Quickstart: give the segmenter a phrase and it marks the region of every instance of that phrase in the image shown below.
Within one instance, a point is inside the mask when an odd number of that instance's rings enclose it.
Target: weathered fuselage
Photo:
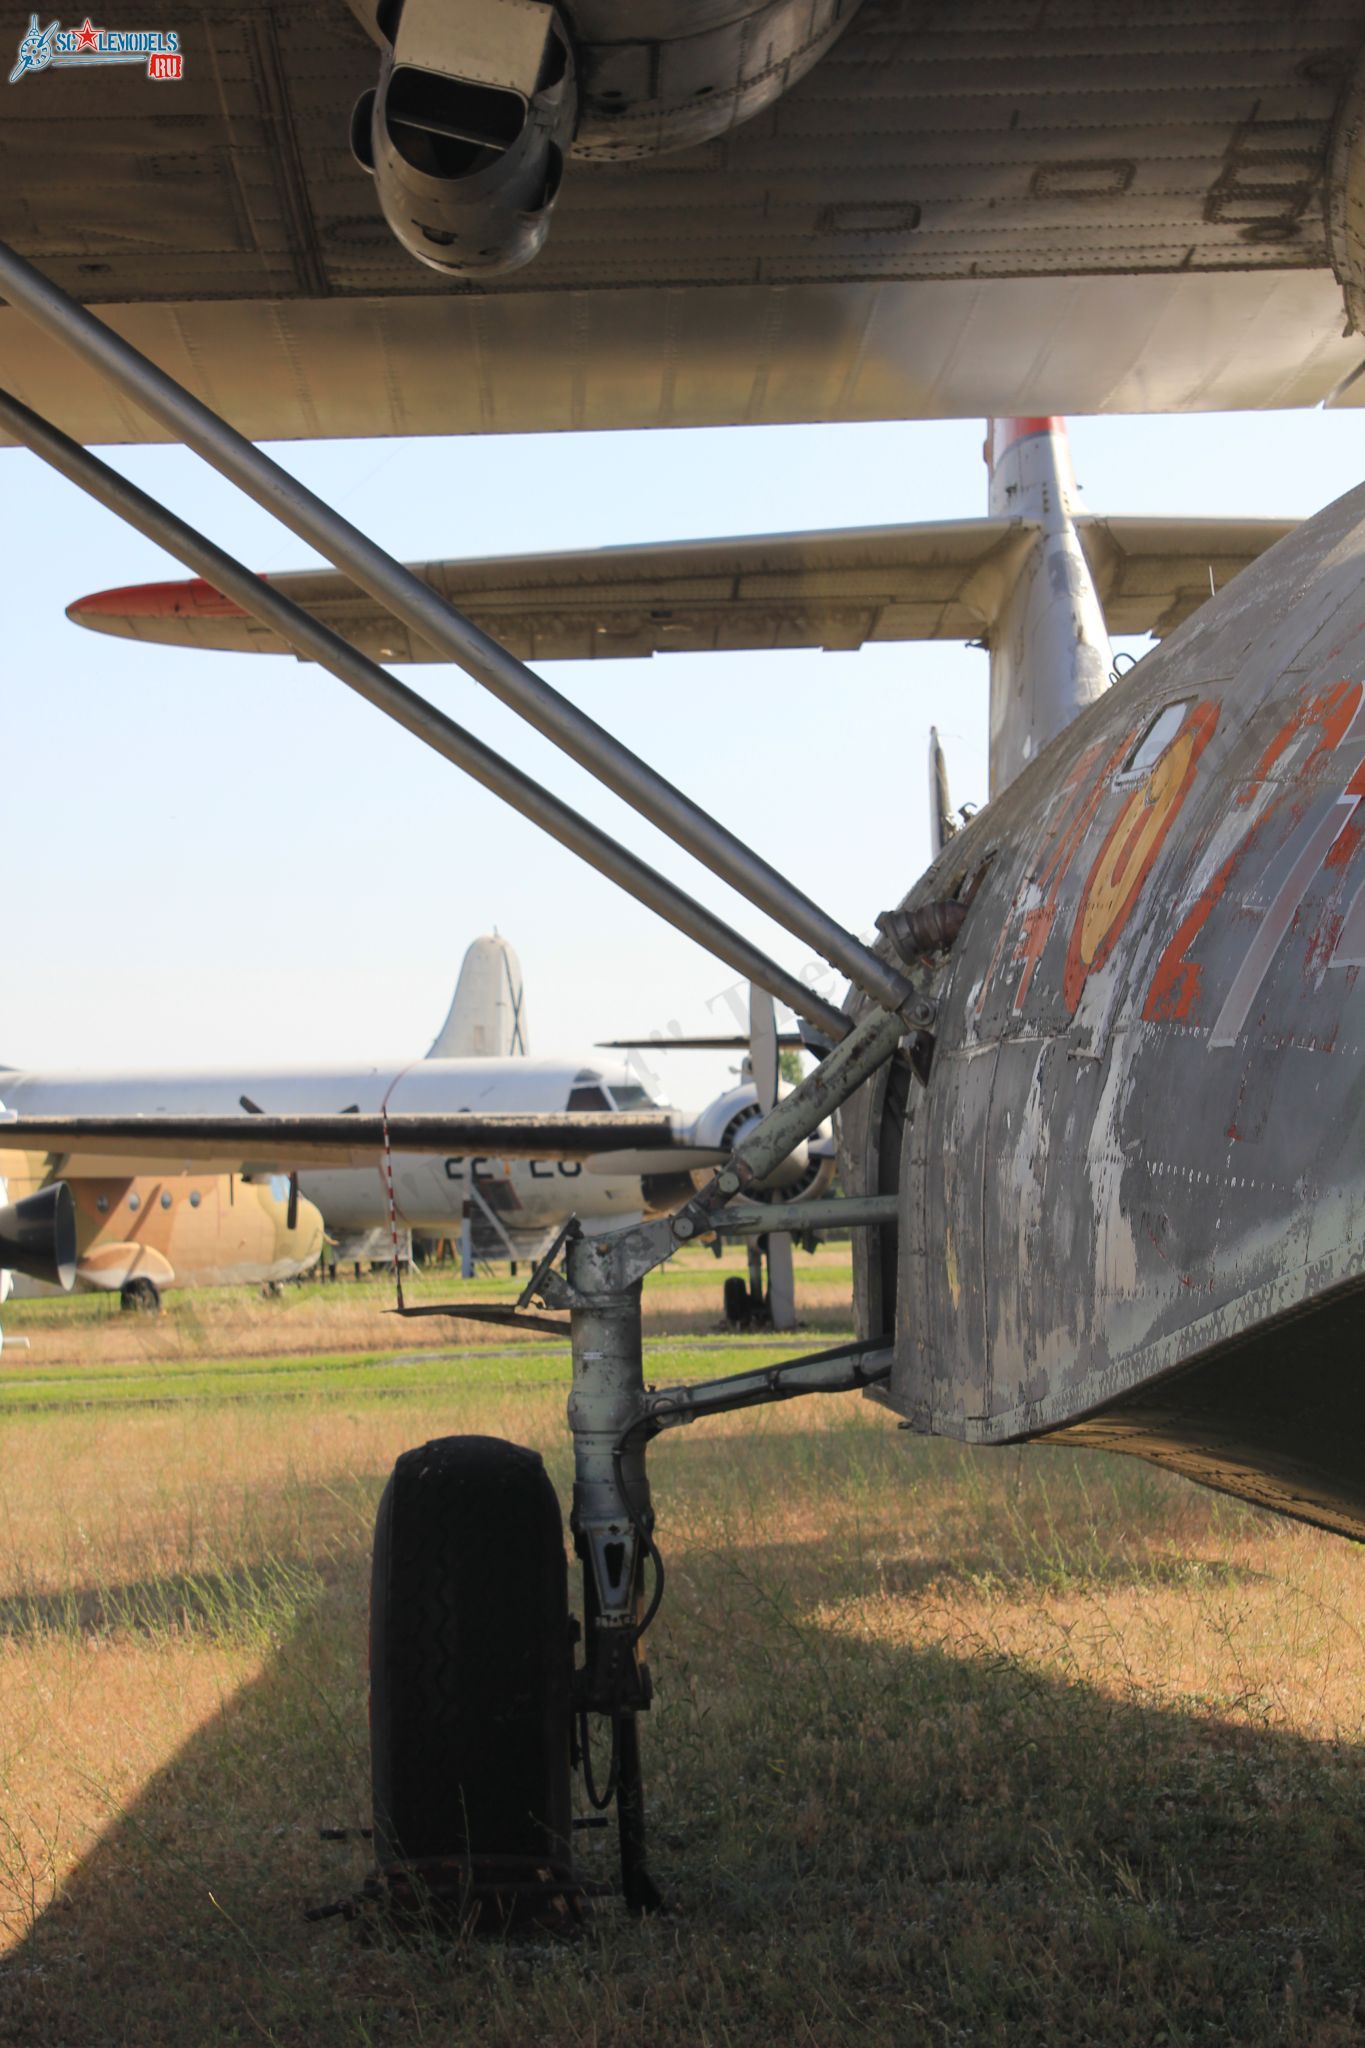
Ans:
[[[895,1367],[885,1398],[919,1428],[984,1443],[1056,1434],[1135,1452],[1279,1509],[1365,1536],[1365,1057],[1365,856],[1365,489],[1298,529],[1080,716],[940,856],[905,904],[976,893],[943,974],[928,1085],[886,1074],[844,1120],[845,1174],[851,1188],[900,1188],[900,1227],[858,1253],[858,1319],[865,1334],[895,1328]]]

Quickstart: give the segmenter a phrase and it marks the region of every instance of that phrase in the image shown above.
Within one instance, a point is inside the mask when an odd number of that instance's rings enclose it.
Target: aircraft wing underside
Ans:
[[[130,67],[24,75],[7,89],[0,138],[0,234],[254,438],[1302,405],[1326,399],[1361,366],[1361,340],[1343,332],[1344,259],[1332,227],[1333,143],[1361,50],[1360,10],[1335,0],[1286,9],[1267,0],[1136,10],[1121,18],[975,0],[895,0],[864,8],[810,71],[762,113],[707,142],[638,161],[570,161],[548,246],[523,269],[471,283],[423,268],[400,249],[348,147],[350,108],[375,79],[376,50],[343,0],[243,1],[179,19],[184,78],[156,83]],[[83,441],[165,437],[7,307],[0,310],[0,382]],[[9,69],[28,8],[0,13],[0,63]],[[1342,402],[1365,403],[1365,379]]]
[[[379,1165],[387,1152],[556,1160],[616,1157],[626,1171],[685,1170],[715,1164],[723,1154],[691,1144],[668,1112],[636,1114],[585,1112],[537,1114],[397,1113],[387,1118],[361,1114],[273,1116],[135,1115],[6,1115],[0,1119],[0,1151],[42,1151],[65,1170],[73,1161],[83,1173],[205,1170],[289,1171],[315,1167],[350,1168]]]
[[[983,519],[899,527],[658,544],[529,557],[419,565],[418,573],[511,651],[528,660],[640,657],[654,653],[800,647],[855,648],[869,642],[977,638],[988,632],[1039,531],[1025,520]],[[1258,519],[1099,519],[1082,515],[1076,521],[1113,634],[1167,633],[1240,570],[1286,534],[1296,522]],[[69,614],[79,625],[140,641],[243,651],[287,653],[284,643],[200,580],[115,589],[76,601]],[[269,582],[371,656],[381,661],[416,662],[438,659],[425,643],[335,571],[272,575]]]

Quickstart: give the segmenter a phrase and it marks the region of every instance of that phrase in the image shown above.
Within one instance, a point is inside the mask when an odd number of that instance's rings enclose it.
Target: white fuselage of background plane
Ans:
[[[483,1057],[415,1060],[405,1064],[150,1074],[8,1072],[0,1076],[0,1094],[8,1108],[21,1114],[101,1115],[164,1114],[240,1115],[246,1102],[266,1114],[369,1113],[541,1113],[580,1109],[658,1108],[624,1064],[595,1058],[573,1061]],[[574,1214],[590,1229],[607,1227],[642,1214],[648,1206],[642,1176],[615,1167],[607,1154],[599,1161],[533,1161],[395,1154],[393,1158],[394,1192],[402,1224],[457,1236],[471,1185],[481,1193],[510,1237],[531,1241]],[[387,1201],[381,1168],[302,1171],[300,1190],[320,1208],[331,1232],[367,1231],[387,1221]],[[76,1159],[67,1173],[91,1170]]]

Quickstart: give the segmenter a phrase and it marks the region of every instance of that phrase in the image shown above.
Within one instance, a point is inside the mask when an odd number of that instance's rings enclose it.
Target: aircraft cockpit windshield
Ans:
[[[633,1111],[654,1110],[663,1106],[661,1099],[653,1094],[646,1086],[634,1081],[612,1081],[609,1091],[613,1107],[620,1111]]]
[[[614,1080],[608,1086],[601,1072],[585,1068],[574,1077],[566,1108],[571,1111],[614,1111],[626,1112],[659,1109],[665,1105],[639,1082],[630,1080]]]
[[[566,1106],[570,1112],[606,1112],[613,1107],[602,1084],[602,1076],[594,1070],[582,1070],[576,1075],[569,1094]]]

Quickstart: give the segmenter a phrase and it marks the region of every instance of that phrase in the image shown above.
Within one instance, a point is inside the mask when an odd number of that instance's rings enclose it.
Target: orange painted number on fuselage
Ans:
[[[974,1009],[980,1017],[1003,959],[1022,968],[1011,1006],[1019,1012],[1054,925],[1062,885],[1102,797],[1108,779],[1125,754],[1133,736],[1129,732],[1089,781],[1102,753],[1099,743],[1085,750],[1071,770],[1037,844],[1030,869],[1005,918]]]
[[[1121,808],[1090,870],[1072,931],[1062,988],[1068,1012],[1074,1014],[1089,975],[1103,968],[1114,950],[1193,782],[1199,758],[1216,728],[1220,708],[1214,701],[1192,705],[1177,733]]]

